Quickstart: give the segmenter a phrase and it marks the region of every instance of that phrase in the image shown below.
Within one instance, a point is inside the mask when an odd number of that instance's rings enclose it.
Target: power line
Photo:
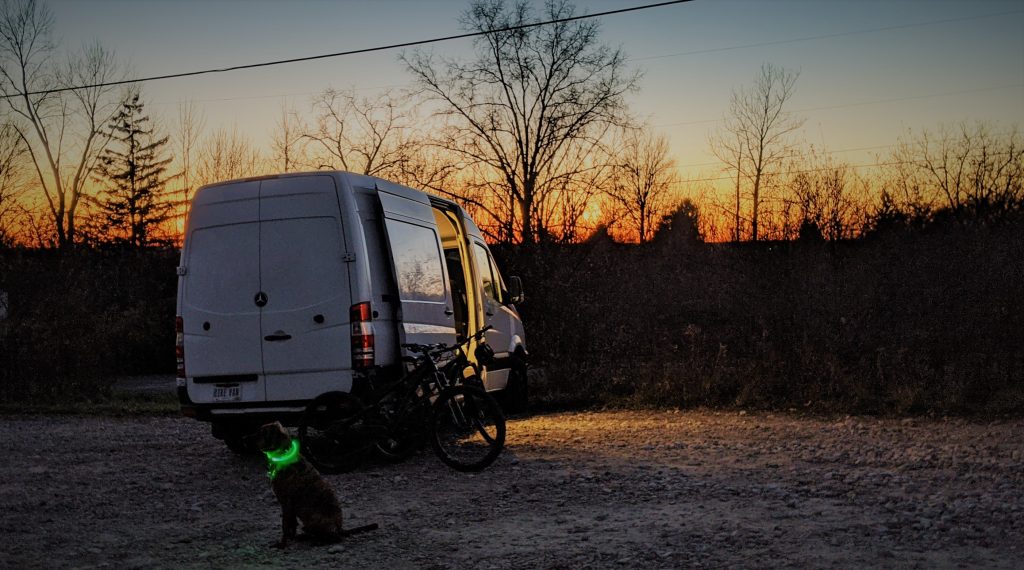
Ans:
[[[900,147],[906,143],[899,142],[889,144],[868,146],[839,149],[832,149],[822,146],[820,150],[823,154],[828,155],[843,153],[886,149]],[[693,168],[711,166],[724,166],[733,169],[735,168],[724,161],[718,160],[710,162],[682,164],[677,168]],[[1020,132],[1014,129],[993,133],[995,136],[1006,136]],[[799,157],[805,153],[797,151],[783,156],[783,158],[788,158]]]
[[[899,25],[769,41],[760,43],[737,45],[649,56],[626,58],[626,61],[643,61],[776,45],[919,27],[1020,14],[1024,14],[1024,9],[1005,12],[910,23]],[[486,34],[491,32],[475,32],[473,33],[382,47],[273,62],[219,69],[122,81],[110,85],[180,77],[302,61],[377,51],[412,45],[419,45]],[[933,94],[902,98],[888,99],[843,105],[805,109],[799,112],[830,109],[949,95],[970,93],[1024,86],[1024,83],[982,89]],[[598,13],[561,20],[524,25],[523,28],[579,19],[597,17],[679,3],[693,0],[680,0]],[[225,102],[309,95],[314,92],[203,99],[199,102]],[[657,127],[713,123],[722,121],[718,119],[710,119],[653,125]],[[402,84],[374,87],[359,87],[355,90],[364,91],[405,87],[413,83],[407,82]],[[46,93],[77,88],[66,88],[59,90],[38,92],[29,94]],[[518,29],[513,27],[492,31],[496,32]]]
[[[887,166],[909,165],[915,166],[920,164],[910,161],[889,161],[885,162],[854,164],[840,164],[833,166],[828,166],[815,168],[783,171],[771,175],[786,175],[823,172],[848,168],[856,170],[864,168],[875,168]],[[737,178],[734,176],[728,176],[724,177],[717,177],[683,180],[680,182],[684,184],[702,182],[729,181],[733,181]],[[1008,152],[1002,152],[998,153],[992,153],[988,156],[1005,156],[1011,154]]]
[[[883,99],[817,107],[797,109],[788,112],[793,113],[812,112],[824,110],[829,110],[886,103],[911,101],[939,97],[979,93],[1000,90],[1024,88],[1024,83],[1011,84],[964,90],[952,91]],[[704,120],[677,122],[652,125],[654,127],[667,127],[717,123],[727,119],[706,119]]]
[[[124,80],[37,91],[27,93],[1,96],[8,99],[15,97],[50,94],[83,89],[113,86],[228,72],[281,65],[354,55],[418,46],[460,39],[471,38],[491,34],[522,30],[550,25],[614,15],[691,2],[693,0],[670,0],[661,2],[545,21],[475,32],[471,32],[435,38],[339,52],[234,66]]]
[[[891,144],[842,149],[831,149],[823,148],[822,151],[827,154],[841,153],[883,149],[899,146],[899,142],[895,144]],[[712,161],[714,162],[694,163],[677,165],[680,168],[691,168],[709,166],[729,166],[725,161]],[[801,156],[802,152],[794,152],[784,156],[784,158],[789,158]]]
[[[732,46],[696,50],[653,56],[634,58],[630,61],[637,61],[703,54],[770,46],[791,43],[810,41],[870,33],[905,29],[939,24],[952,23],[978,19],[999,17],[1024,13],[1024,10],[1014,10],[1005,12],[913,23],[876,28],[866,29],[803,37]]]

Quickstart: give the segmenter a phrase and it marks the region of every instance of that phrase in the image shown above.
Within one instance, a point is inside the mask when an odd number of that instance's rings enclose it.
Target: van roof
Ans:
[[[369,181],[380,181],[390,185],[396,185],[426,195],[433,201],[439,202],[447,206],[457,208],[464,218],[465,213],[459,204],[452,200],[420,189],[411,187],[379,177],[340,170],[317,170],[313,171],[290,172],[223,180],[201,186],[194,195],[193,200],[204,190],[208,188],[256,181],[295,177],[323,175],[348,178],[354,187],[375,188]],[[360,179],[368,181],[361,184],[355,183]]]

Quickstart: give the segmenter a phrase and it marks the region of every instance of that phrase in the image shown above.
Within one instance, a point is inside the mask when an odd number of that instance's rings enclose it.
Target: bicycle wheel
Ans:
[[[358,466],[365,454],[373,444],[373,440],[366,437],[359,428],[363,421],[362,416],[363,406],[360,400],[354,396],[344,393],[329,393],[317,397],[307,408],[301,419],[298,431],[302,454],[323,473],[339,473],[349,471]]]
[[[431,442],[435,453],[445,464],[459,471],[480,471],[493,463],[503,449],[506,431],[505,419],[497,402],[483,390],[469,386],[454,386],[444,390],[434,404],[430,428]]]

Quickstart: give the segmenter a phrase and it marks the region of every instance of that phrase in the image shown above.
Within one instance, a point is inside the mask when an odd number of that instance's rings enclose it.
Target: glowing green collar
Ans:
[[[292,439],[290,447],[284,451],[265,451],[269,464],[270,469],[268,475],[270,479],[274,479],[279,471],[297,462],[301,459],[300,455],[299,442],[297,439]]]

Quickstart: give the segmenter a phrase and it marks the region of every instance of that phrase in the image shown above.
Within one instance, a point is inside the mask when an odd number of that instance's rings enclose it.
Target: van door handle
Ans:
[[[276,341],[285,341],[291,339],[292,337],[291,335],[279,331],[272,334],[264,337],[265,341],[273,342]]]
[[[444,314],[448,316],[450,316],[454,315],[454,311],[452,309],[448,308],[447,307],[444,311]]]

